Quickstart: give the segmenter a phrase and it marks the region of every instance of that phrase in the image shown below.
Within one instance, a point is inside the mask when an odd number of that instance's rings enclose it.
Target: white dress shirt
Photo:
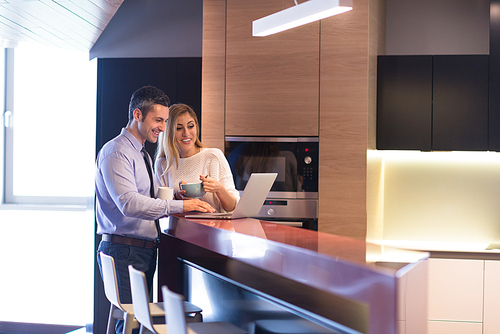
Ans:
[[[150,180],[141,150],[143,145],[124,127],[119,135],[104,145],[98,155],[96,163],[95,188],[96,194],[96,218],[98,226],[97,234],[114,234],[150,240],[155,240],[157,236],[155,220],[165,216],[183,211],[183,205],[182,201],[156,199],[150,197]],[[154,177],[155,193],[157,193],[158,183]]]

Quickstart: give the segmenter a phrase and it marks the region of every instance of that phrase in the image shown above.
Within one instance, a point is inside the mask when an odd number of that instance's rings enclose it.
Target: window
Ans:
[[[97,67],[96,61],[89,61],[88,52],[76,52],[34,45],[21,45],[15,49],[7,49],[5,53],[0,52],[0,65],[6,64],[4,73],[4,66],[0,66],[0,77],[6,76],[5,85],[0,79],[0,92],[5,90],[5,108],[0,130],[0,158],[5,168],[0,184],[3,189],[0,204],[0,252],[3,256],[2,264],[10,274],[6,275],[0,288],[0,322],[38,323],[83,326],[92,322],[93,314],[94,242],[93,181],[95,154],[95,131]],[[77,302],[68,307],[67,298]],[[32,311],[25,313],[27,302]],[[4,102],[4,94],[0,94],[0,103]]]
[[[7,49],[6,58],[6,108],[4,116],[5,132],[5,203],[22,204],[91,205],[93,196],[93,180],[95,149],[96,71],[96,61],[89,61],[87,52],[70,51],[35,45],[21,45],[15,49]]]

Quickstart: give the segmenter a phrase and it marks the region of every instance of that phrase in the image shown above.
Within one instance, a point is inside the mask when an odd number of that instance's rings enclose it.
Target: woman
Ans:
[[[174,188],[175,199],[189,199],[184,196],[185,191],[179,190],[180,183],[186,183],[203,182],[203,188],[206,193],[202,198],[219,212],[228,212],[233,211],[239,199],[239,193],[235,188],[232,174],[228,163],[222,151],[216,148],[206,148],[198,138],[199,128],[198,119],[192,108],[184,104],[175,104],[169,107],[169,117],[166,123],[165,132],[160,134],[156,155],[155,172],[161,184]]]

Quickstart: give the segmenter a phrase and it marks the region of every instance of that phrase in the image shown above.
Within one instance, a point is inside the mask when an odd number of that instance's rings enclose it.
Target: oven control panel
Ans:
[[[298,170],[301,175],[303,180],[302,187],[302,191],[318,191],[318,179],[319,163],[318,165],[319,147],[318,142],[297,142],[297,156]]]

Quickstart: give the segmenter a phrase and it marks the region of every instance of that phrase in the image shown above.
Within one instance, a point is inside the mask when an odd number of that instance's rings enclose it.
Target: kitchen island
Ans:
[[[367,243],[363,241],[252,219],[223,220],[189,219],[173,216],[161,220],[162,234],[159,252],[158,286],[165,284],[183,294],[187,299],[201,307],[206,321],[229,321],[253,333],[275,333],[283,331],[286,326],[293,326],[293,333],[368,333],[372,334],[425,333],[427,324],[427,263],[428,253],[399,249]]]

